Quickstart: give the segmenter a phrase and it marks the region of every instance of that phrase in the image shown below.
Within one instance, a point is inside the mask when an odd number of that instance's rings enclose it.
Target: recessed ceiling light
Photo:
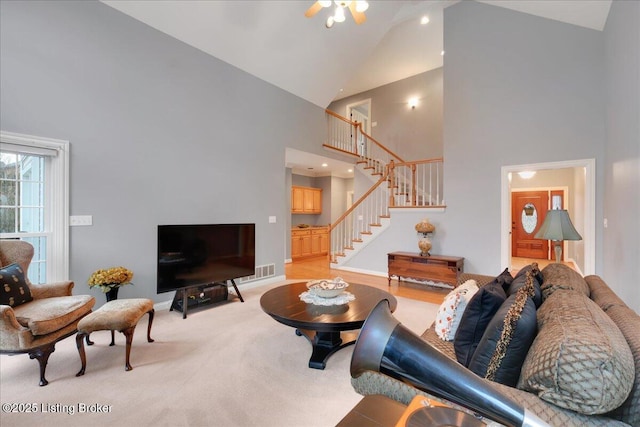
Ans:
[[[323,163],[322,166],[323,167],[328,167],[328,164],[327,163]]]
[[[422,24],[420,25],[425,25],[430,22],[429,17],[425,15],[425,16],[422,17],[420,23]]]
[[[525,179],[529,179],[533,177],[536,173],[535,171],[520,171],[522,172],[518,172],[518,174],[521,178]]]
[[[348,169],[348,171],[349,173],[353,172],[353,169]]]
[[[443,49],[441,52],[441,56],[444,56],[445,55],[445,51]]]

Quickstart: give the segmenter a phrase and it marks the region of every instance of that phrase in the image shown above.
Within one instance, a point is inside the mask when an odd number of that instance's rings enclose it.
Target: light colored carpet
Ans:
[[[0,398],[3,410],[0,416],[1,426],[96,426],[107,425],[130,426],[256,426],[269,427],[334,426],[362,398],[351,388],[349,368],[353,345],[340,350],[329,359],[325,370],[310,369],[307,365],[312,349],[306,339],[295,335],[294,329],[278,323],[262,311],[259,304],[260,295],[275,284],[242,291],[245,303],[235,299],[209,309],[191,313],[185,321],[179,312],[157,311],[152,330],[153,343],[146,343],[147,315],[140,321],[136,330],[131,355],[132,372],[124,371],[124,335],[116,333],[116,347],[109,347],[110,338],[108,330],[91,334],[95,345],[87,348],[87,369],[84,377],[74,377],[81,365],[73,337],[61,341],[51,356],[47,370],[48,386],[38,387],[38,364],[26,355],[0,356]],[[398,297],[398,307],[394,316],[408,328],[421,334],[435,318],[437,305]],[[37,413],[5,413],[7,403],[29,404]],[[88,412],[96,404],[110,409],[108,413]]]

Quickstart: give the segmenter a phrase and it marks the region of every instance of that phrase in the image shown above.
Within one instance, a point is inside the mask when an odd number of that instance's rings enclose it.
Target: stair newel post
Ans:
[[[412,164],[411,165],[411,206],[417,206],[417,198],[416,177],[416,164],[414,163]]]
[[[395,207],[395,199],[394,195],[395,191],[395,176],[394,174],[395,170],[395,166],[394,161],[395,160],[391,159],[388,166],[388,186],[390,190],[389,193],[389,207]]]
[[[354,141],[354,153],[357,155],[359,155],[358,148],[358,143],[359,139],[358,134],[358,130],[362,128],[360,128],[361,124],[357,121],[355,121],[354,126],[354,132],[355,136]]]

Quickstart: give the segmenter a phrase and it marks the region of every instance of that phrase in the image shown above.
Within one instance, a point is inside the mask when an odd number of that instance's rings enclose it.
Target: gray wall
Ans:
[[[327,108],[345,117],[346,105],[371,98],[371,120],[378,123],[371,130],[371,136],[406,161],[411,161],[442,156],[443,83],[442,79],[443,71],[439,68],[333,102]],[[410,97],[416,97],[420,99],[419,105],[413,110],[408,107],[407,102]]]
[[[500,175],[502,166],[594,158],[596,162],[596,274],[601,275],[629,306],[640,313],[639,281],[640,213],[640,128],[640,2],[615,1],[612,6],[604,33],[474,2],[462,2],[445,9],[444,120],[445,193],[447,208],[445,213],[425,213],[437,227],[433,240],[435,253],[465,256],[465,271],[493,274],[500,271]],[[349,264],[351,268],[386,273],[386,252],[397,250],[415,250],[416,238],[412,228],[421,214],[393,215],[392,226]],[[576,199],[576,212],[583,209],[584,199]],[[585,192],[577,178],[574,184],[577,193]],[[610,224],[606,230],[602,226],[605,216]]]
[[[331,177],[331,223],[334,223],[347,209],[347,192],[353,191],[354,183],[354,178],[347,178]]]
[[[134,271],[134,285],[121,289],[121,297],[148,297],[158,301],[170,299],[170,294],[156,295],[156,228],[157,224],[254,222],[257,228],[257,265],[276,263],[276,275],[283,275],[289,192],[285,170],[285,145],[320,154],[325,127],[324,110],[159,32],[103,4],[92,1],[2,2],[1,6],[0,117],[3,130],[71,141],[70,215],[93,215],[93,226],[70,228],[70,278],[76,282],[76,293],[94,292],[100,305],[104,298],[84,285],[93,270],[122,264]],[[268,224],[269,215],[276,215],[278,223]]]
[[[412,226],[427,215],[437,228],[432,240],[434,253],[465,257],[465,271],[497,275],[505,266],[500,266],[501,184],[501,166],[596,158],[596,164],[602,164],[604,157],[603,37],[601,32],[474,2],[461,2],[445,9],[444,118],[445,197],[447,208],[445,212],[430,212],[397,215],[393,213],[391,227],[350,264],[352,268],[386,272],[385,252],[416,248],[417,239]],[[602,271],[602,209],[596,215],[596,271]],[[596,204],[602,207],[603,171],[601,167],[596,172]]]
[[[630,306],[640,313],[640,293],[638,288],[640,281],[640,192],[640,3],[635,1],[613,1],[604,32],[605,50],[607,108],[606,115],[607,123],[606,144],[604,217],[608,219],[608,228],[604,229],[603,249],[604,263],[603,274],[607,281]]]
[[[501,166],[593,158],[601,165],[604,159],[604,143],[603,38],[601,32],[475,2],[462,2],[445,9],[444,119],[445,195],[447,203],[446,221],[456,226],[443,245],[446,252],[463,254],[467,258],[465,266],[469,271],[496,272],[500,271],[501,171]],[[596,214],[596,271],[602,271],[602,213],[600,209]],[[604,174],[602,168],[596,168],[596,206],[602,206]],[[473,211],[473,221],[468,221]]]

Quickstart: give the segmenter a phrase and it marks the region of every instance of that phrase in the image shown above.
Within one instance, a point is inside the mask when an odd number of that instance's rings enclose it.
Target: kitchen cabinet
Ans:
[[[322,189],[316,188],[296,186],[292,186],[291,193],[291,212],[295,214],[322,214]]]
[[[328,255],[328,244],[329,236],[328,227],[310,227],[302,229],[297,228],[291,230],[291,256],[292,260],[308,257]]]

